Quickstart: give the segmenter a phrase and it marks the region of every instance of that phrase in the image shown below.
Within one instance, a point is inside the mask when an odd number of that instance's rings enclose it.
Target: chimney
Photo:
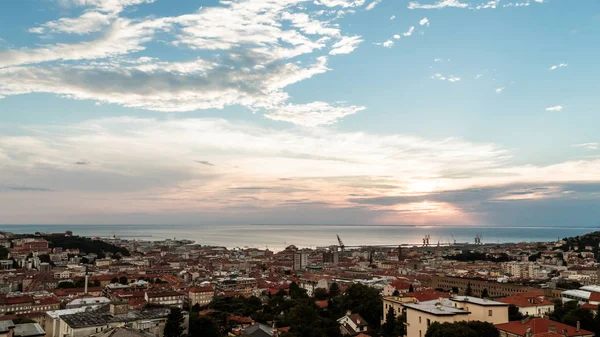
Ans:
[[[554,324],[550,324],[548,328],[548,332],[551,333],[556,333],[556,325]]]
[[[85,271],[85,278],[84,291],[84,295],[87,295],[88,293],[88,276],[89,278],[88,272],[88,268],[86,264]]]
[[[347,310],[346,315],[349,316],[353,313],[349,310]]]
[[[563,336],[567,337],[568,335],[568,331],[565,327],[565,329],[563,329]]]
[[[577,321],[576,328],[576,332],[580,332],[580,321]]]

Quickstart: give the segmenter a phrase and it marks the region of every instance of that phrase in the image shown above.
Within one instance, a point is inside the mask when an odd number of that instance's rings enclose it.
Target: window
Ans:
[[[421,316],[419,316],[419,323],[421,323]]]
[[[431,324],[431,323],[430,319],[427,319],[427,326],[428,328]]]
[[[422,332],[423,331],[419,330],[419,337],[422,337]]]
[[[493,311],[492,310],[488,310],[488,316],[491,317],[492,317],[493,313]]]

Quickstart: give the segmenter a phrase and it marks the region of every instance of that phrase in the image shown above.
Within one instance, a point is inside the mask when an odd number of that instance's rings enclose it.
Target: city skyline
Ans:
[[[215,223],[483,225],[488,226],[600,226],[600,144],[596,58],[600,50],[600,4],[591,0],[472,1],[462,0],[316,0],[167,1],[163,0],[24,0],[0,5],[0,141],[0,224],[52,223],[73,224]]]

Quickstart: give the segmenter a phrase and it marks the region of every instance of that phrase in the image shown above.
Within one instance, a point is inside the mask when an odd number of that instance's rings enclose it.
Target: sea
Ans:
[[[429,236],[430,245],[454,243],[475,243],[475,236],[480,236],[482,243],[550,242],[569,237],[576,236],[600,230],[600,227],[521,227],[434,226],[355,225],[262,225],[258,224],[250,225],[87,225],[80,224],[72,225],[57,225],[0,225],[0,231],[19,233],[52,233],[72,231],[74,235],[90,237],[115,237],[132,240],[148,240],[183,239],[194,240],[197,244],[225,246],[229,248],[244,247],[268,248],[272,250],[281,250],[290,245],[305,248],[313,248],[338,244],[337,234],[346,246],[375,245],[422,245],[424,236]]]

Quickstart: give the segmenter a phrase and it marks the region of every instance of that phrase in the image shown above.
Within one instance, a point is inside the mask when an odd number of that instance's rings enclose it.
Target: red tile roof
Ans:
[[[512,304],[518,307],[546,306],[554,305],[554,303],[546,298],[543,292],[524,292],[526,293],[521,293],[502,298],[497,300],[497,301],[509,304]]]
[[[544,318],[537,318],[526,321],[514,321],[502,324],[496,324],[495,327],[499,330],[505,331],[520,336],[525,336],[526,333],[529,327],[535,337],[539,334],[548,333],[551,325],[554,325],[557,333],[562,333],[566,328],[568,337],[593,335],[594,333],[586,330],[580,329],[580,332],[576,331],[576,328],[568,325],[557,322]]]

